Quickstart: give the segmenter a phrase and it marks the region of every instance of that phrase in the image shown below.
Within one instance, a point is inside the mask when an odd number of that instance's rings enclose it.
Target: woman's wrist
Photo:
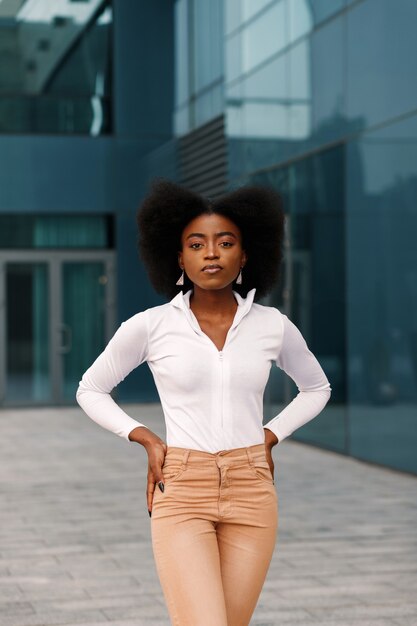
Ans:
[[[277,436],[269,429],[265,427],[264,426],[265,440],[265,444],[271,448],[279,443],[279,440]]]
[[[148,446],[156,442],[156,441],[160,441],[160,438],[148,428],[144,426],[137,426],[129,433],[128,437],[130,441],[140,444],[146,448]]]

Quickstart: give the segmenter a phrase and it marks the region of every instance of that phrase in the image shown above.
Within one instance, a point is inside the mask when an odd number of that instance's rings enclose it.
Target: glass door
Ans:
[[[60,329],[61,337],[59,351],[62,358],[62,392],[63,400],[67,402],[73,402],[80,377],[102,350],[106,342],[106,292],[108,281],[105,264],[101,262],[68,262],[61,264],[62,302],[62,321]]]
[[[7,399],[10,403],[23,404],[49,401],[51,397],[51,384],[49,354],[50,343],[49,330],[49,295],[48,264],[44,262],[34,263],[21,263],[11,262],[6,264],[4,274],[5,308],[4,321],[5,327],[4,331],[5,340],[2,344],[6,350],[3,356],[7,383]]]
[[[74,404],[76,389],[83,373],[103,349],[114,331],[115,314],[114,283],[115,268],[114,253],[99,251],[67,252],[31,251],[15,251],[0,254],[0,404],[8,406],[55,404]]]

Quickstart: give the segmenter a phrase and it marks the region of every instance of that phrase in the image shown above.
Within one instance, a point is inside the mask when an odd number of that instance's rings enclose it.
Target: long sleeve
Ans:
[[[264,428],[268,428],[277,436],[280,443],[297,429],[312,419],[320,413],[327,403],[331,394],[330,384],[322,368],[314,354],[310,351],[304,338],[297,327],[286,315],[282,314],[284,325],[283,341],[280,352],[276,360],[276,365],[292,378],[298,387],[299,393],[281,412],[264,425]]]
[[[96,359],[83,375],[76,393],[76,400],[87,415],[98,424],[104,428],[130,441],[128,435],[134,428],[145,425],[132,418],[123,411],[113,399],[110,394],[113,388],[117,385],[135,368],[147,359],[148,347],[148,336],[146,320],[146,311],[137,314],[121,324],[104,350]]]

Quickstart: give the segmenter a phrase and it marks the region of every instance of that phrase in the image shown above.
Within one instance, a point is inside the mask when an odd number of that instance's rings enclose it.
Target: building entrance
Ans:
[[[21,406],[74,404],[76,389],[83,373],[104,348],[114,331],[115,315],[115,253],[108,251],[33,251],[5,250],[0,252],[0,404],[4,406]]]

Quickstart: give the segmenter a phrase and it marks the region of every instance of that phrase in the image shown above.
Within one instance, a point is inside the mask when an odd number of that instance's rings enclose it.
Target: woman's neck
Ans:
[[[190,295],[190,308],[195,313],[205,314],[210,316],[217,315],[225,316],[226,315],[233,315],[236,311],[238,304],[234,296],[232,288],[229,286],[222,289],[212,290],[202,289],[194,285],[193,291]]]

